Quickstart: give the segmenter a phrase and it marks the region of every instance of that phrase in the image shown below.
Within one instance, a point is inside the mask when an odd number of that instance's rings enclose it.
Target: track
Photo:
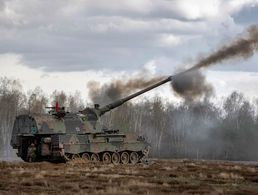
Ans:
[[[169,194],[173,193],[204,194],[210,193],[219,194],[258,194],[258,164],[248,164],[227,162],[211,161],[168,160],[160,160],[148,165],[143,164],[129,165],[122,165],[104,164],[100,162],[88,162],[80,159],[76,159],[65,164],[38,163],[8,162],[0,162],[0,194],[55,194],[59,193],[66,194],[152,194]]]

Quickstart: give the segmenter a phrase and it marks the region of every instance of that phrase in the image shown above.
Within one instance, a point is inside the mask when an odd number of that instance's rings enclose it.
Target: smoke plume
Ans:
[[[252,56],[258,49],[258,26],[252,26],[247,29],[246,33],[242,36],[238,37],[229,43],[223,46],[217,50],[206,57],[202,57],[193,67],[175,76],[172,83],[172,87],[176,93],[178,95],[182,97],[186,100],[192,100],[197,99],[201,97],[209,97],[212,93],[212,87],[206,80],[205,76],[201,73],[199,69],[208,67],[215,64],[222,63],[227,60],[239,58],[246,59]]]
[[[208,99],[212,94],[213,96],[213,89],[212,85],[207,82],[205,76],[201,73],[203,72],[198,71],[194,70],[196,71],[185,72],[184,74],[180,74],[177,76],[175,78],[171,83],[174,91],[177,92],[175,93],[186,100],[184,101],[191,101],[203,99]]]
[[[148,79],[144,79],[144,75],[138,75],[135,77],[130,79],[120,80],[114,80],[110,83],[102,86],[98,82],[94,81],[90,81],[87,85],[89,90],[89,95],[91,99],[94,103],[98,103],[103,105],[109,103],[113,101],[129,95],[137,90],[140,90],[144,88],[161,80],[163,78],[161,77],[157,77]]]
[[[221,63],[226,60],[237,58],[241,58],[246,59],[252,56],[258,49],[258,26],[252,26],[247,29],[247,30],[243,37],[239,37],[233,40],[231,43],[227,44],[208,56],[200,59],[200,60],[192,69],[207,67],[213,64]]]

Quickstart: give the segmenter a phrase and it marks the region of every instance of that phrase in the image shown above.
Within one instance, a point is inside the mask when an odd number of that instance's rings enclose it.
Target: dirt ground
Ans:
[[[94,194],[171,194],[175,193],[194,194],[258,194],[258,164],[248,164],[224,162],[202,161],[178,160],[158,160],[148,165],[144,164],[133,165],[106,165],[102,163],[96,163],[78,160],[63,164],[54,164],[45,162],[41,163],[5,162],[0,162],[0,194]]]

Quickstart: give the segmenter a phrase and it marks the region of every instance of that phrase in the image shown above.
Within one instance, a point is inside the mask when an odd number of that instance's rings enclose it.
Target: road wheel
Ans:
[[[74,160],[79,159],[80,158],[80,154],[72,154],[71,159]]]
[[[111,156],[109,152],[105,152],[102,157],[102,161],[107,164],[111,163]]]
[[[91,161],[96,162],[98,162],[100,159],[98,154],[94,153],[91,155]]]
[[[112,162],[114,165],[118,165],[120,162],[120,157],[119,153],[114,152],[112,155]]]
[[[129,154],[126,152],[122,152],[121,156],[121,160],[122,164],[128,164],[129,162]]]
[[[139,159],[139,155],[135,152],[132,152],[130,155],[130,161],[132,165],[133,163],[133,165],[137,163],[138,163]]]
[[[89,154],[87,153],[83,153],[82,155],[82,159],[89,161],[91,160],[89,159],[91,159]]]

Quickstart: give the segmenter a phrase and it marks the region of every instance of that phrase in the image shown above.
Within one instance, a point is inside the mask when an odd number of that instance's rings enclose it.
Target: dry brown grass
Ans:
[[[173,193],[194,194],[254,194],[258,193],[258,165],[249,165],[221,162],[178,160],[162,160],[150,165],[138,164],[134,166],[130,165],[107,165],[100,163],[95,163],[77,159],[66,164],[54,164],[45,162],[41,163],[14,163],[0,162],[0,194],[88,194],[169,194]]]

